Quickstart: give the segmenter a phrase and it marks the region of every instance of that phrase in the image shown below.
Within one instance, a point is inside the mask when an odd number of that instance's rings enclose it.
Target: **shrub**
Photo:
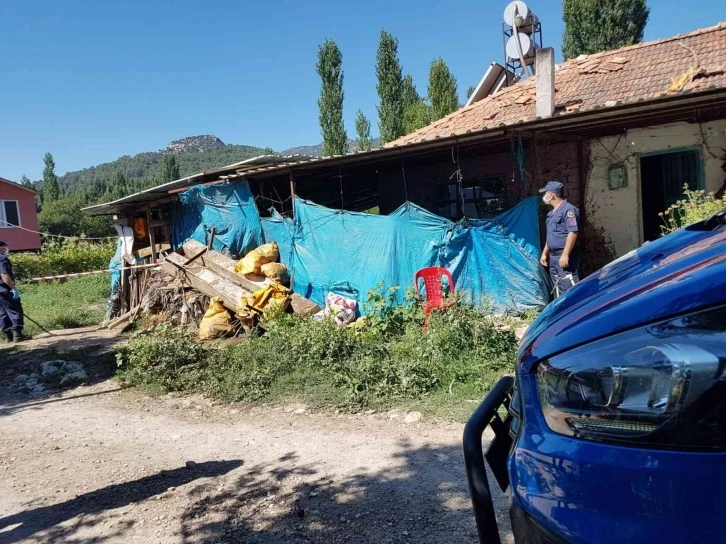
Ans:
[[[277,382],[313,375],[322,382],[344,391],[350,405],[357,407],[390,403],[398,399],[417,399],[465,382],[486,391],[504,371],[512,368],[517,341],[513,333],[497,329],[492,320],[483,313],[460,302],[445,313],[434,313],[430,318],[428,335],[422,331],[422,316],[418,305],[411,302],[401,305],[394,304],[395,291],[380,288],[370,294],[368,307],[372,310],[364,330],[337,327],[332,321],[318,322],[285,314],[269,322],[265,335],[251,339],[201,346],[183,329],[161,326],[151,332],[139,334],[119,353],[118,360],[125,377],[133,383],[162,386],[167,389],[200,392],[229,401],[254,401],[265,397]]]
[[[162,324],[148,331],[143,331],[135,335],[129,345],[120,349],[116,356],[117,364],[124,378],[136,384],[145,385],[158,385],[170,391],[179,391],[183,390],[196,391],[203,389],[202,385],[209,355],[209,350],[194,339],[192,332],[187,329],[166,324]]]
[[[726,195],[721,199],[716,199],[714,192],[708,193],[702,190],[691,191],[686,184],[684,187],[685,198],[676,202],[663,212],[659,213],[663,223],[661,230],[664,235],[668,234],[688,225],[708,219],[726,207]]]
[[[28,254],[12,254],[12,261],[16,278],[20,281],[28,278],[68,273],[83,272],[94,269],[103,269],[107,268],[116,248],[116,242],[111,240],[103,243],[94,243],[81,240],[70,240],[60,241],[52,240],[44,243],[42,253],[38,255]]]

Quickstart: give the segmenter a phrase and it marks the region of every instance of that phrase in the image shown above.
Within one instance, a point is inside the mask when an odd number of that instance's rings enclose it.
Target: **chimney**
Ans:
[[[548,118],[553,116],[555,108],[555,55],[553,47],[539,49],[536,53],[536,118]]]

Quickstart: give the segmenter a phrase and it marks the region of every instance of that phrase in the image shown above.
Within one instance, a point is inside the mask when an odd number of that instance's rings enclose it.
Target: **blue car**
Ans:
[[[464,459],[481,543],[500,543],[484,458],[502,491],[511,486],[510,516],[516,543],[641,543],[726,542],[726,211],[710,219],[688,227],[646,245],[601,269],[548,306],[528,330],[519,347],[515,377],[505,377],[495,386],[466,425],[464,436]],[[490,426],[495,437],[485,455],[482,450],[482,434]]]

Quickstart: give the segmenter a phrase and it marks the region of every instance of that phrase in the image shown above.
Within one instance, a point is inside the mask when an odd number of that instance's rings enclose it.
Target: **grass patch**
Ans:
[[[499,328],[483,312],[460,303],[446,312],[434,314],[429,321],[429,333],[423,333],[423,317],[415,300],[398,306],[391,293],[375,292],[369,300],[367,325],[361,330],[337,327],[331,322],[319,322],[283,314],[274,319],[264,335],[243,341],[199,344],[189,330],[163,325],[138,334],[116,355],[122,378],[135,385],[202,394],[229,402],[303,402],[314,408],[340,408],[354,410],[409,407],[437,417],[459,420],[466,419],[486,393],[503,374],[512,373],[517,342],[513,332]]]
[[[74,328],[98,324],[103,320],[105,313],[105,303],[109,295],[110,287],[108,276],[101,275],[75,278],[64,281],[19,284],[24,312],[48,330]],[[26,318],[26,326],[25,331],[29,334],[37,334],[41,332],[40,328]]]

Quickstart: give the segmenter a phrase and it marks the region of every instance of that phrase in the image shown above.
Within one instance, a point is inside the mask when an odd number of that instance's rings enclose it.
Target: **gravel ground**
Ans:
[[[278,544],[287,543],[475,543],[477,539],[468,496],[460,443],[462,424],[421,420],[396,412],[353,415],[310,412],[303,406],[248,408],[215,404],[201,397],[150,397],[107,381],[34,400],[0,385],[0,542],[121,543],[191,543],[224,542]],[[497,510],[502,523],[504,542],[510,541],[505,498],[497,492]]]

